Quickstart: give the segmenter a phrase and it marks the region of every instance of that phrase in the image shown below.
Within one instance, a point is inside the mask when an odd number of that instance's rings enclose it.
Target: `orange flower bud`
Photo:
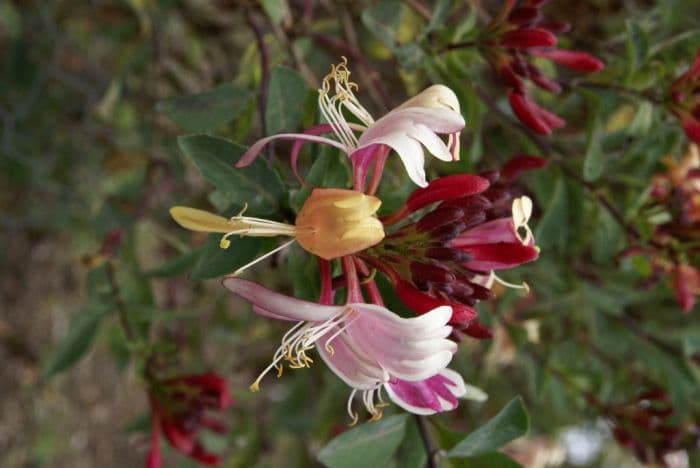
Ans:
[[[354,253],[370,247],[381,241],[385,235],[382,223],[374,216],[382,202],[377,198],[357,191],[342,189],[322,189],[318,188],[313,190],[298,215],[295,223],[297,230],[296,239],[304,249],[324,259],[331,259]]]

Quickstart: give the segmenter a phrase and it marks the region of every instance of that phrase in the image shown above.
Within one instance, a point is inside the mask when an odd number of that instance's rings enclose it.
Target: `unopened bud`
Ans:
[[[314,189],[298,214],[295,224],[297,229],[296,236],[298,242],[306,250],[327,260],[361,251],[379,243],[385,236],[382,224],[375,216],[382,202],[377,198],[357,191],[341,189]]]
[[[431,231],[458,220],[464,216],[464,211],[457,207],[447,206],[449,207],[438,207],[433,211],[428,213],[424,216],[416,223],[416,227],[419,232]]]
[[[414,261],[410,263],[410,267],[412,278],[416,284],[437,283],[450,283],[456,279],[455,275],[448,269],[441,266],[422,263]]]

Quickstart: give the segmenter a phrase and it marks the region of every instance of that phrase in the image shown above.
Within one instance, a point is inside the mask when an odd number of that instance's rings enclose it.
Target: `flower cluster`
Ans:
[[[537,156],[519,156],[511,160],[502,170],[483,173],[478,176],[466,174],[442,177],[433,181],[426,187],[413,192],[399,211],[383,220],[386,227],[400,225],[380,244],[362,253],[360,257],[384,273],[394,285],[397,294],[407,307],[420,314],[439,306],[450,306],[454,312],[449,323],[468,335],[479,338],[491,337],[491,331],[475,320],[477,313],[473,307],[477,301],[491,299],[494,295],[490,288],[494,281],[511,286],[499,278],[494,271],[512,268],[537,259],[539,252],[527,223],[532,212],[532,203],[528,197],[513,197],[510,185],[522,171],[542,167],[546,162]],[[424,212],[414,221],[405,222],[406,218],[424,208],[437,203],[432,209]]]
[[[203,464],[216,464],[219,460],[218,456],[206,450],[199,439],[199,433],[203,428],[220,433],[226,432],[226,426],[208,415],[206,411],[220,411],[226,409],[231,403],[227,382],[222,377],[208,372],[207,374],[181,376],[152,382],[149,391],[149,397],[151,408],[151,446],[147,460],[147,468],[159,468],[163,465],[159,443],[162,433],[173,448]]]
[[[676,79],[670,89],[670,98],[669,109],[679,118],[688,138],[696,143],[700,143],[700,51],[699,49],[695,61],[688,70]]]
[[[533,63],[532,58],[543,58],[582,73],[598,72],[604,68],[604,63],[599,59],[585,52],[557,49],[557,34],[567,32],[571,27],[567,22],[546,21],[541,9],[546,0],[525,0],[516,7],[516,0],[506,0],[502,8],[482,33],[478,42],[479,49],[508,89],[508,98],[512,109],[519,119],[533,131],[540,134],[550,134],[553,130],[565,126],[565,120],[541,107],[528,96],[525,82],[529,81],[538,87],[552,93],[558,94],[562,88],[559,82],[546,75]]]
[[[664,456],[671,452],[695,447],[700,440],[700,428],[695,424],[680,425],[674,424],[671,420],[674,410],[666,391],[660,388],[655,388],[640,394],[630,401],[610,408],[610,421],[613,436],[619,444],[634,453],[638,460],[645,464],[664,463]]]
[[[539,256],[527,223],[533,207],[528,197],[513,198],[509,185],[522,170],[543,165],[537,157],[518,157],[500,172],[445,177],[427,182],[424,166],[424,150],[446,162],[459,158],[459,133],[465,125],[455,93],[443,85],[432,86],[376,121],[356,98],[345,60],[331,70],[319,90],[319,110],[326,121],[299,134],[277,134],[255,142],[237,162],[238,168],[251,164],[267,142],[276,139],[294,139],[291,155],[292,169],[301,180],[296,164],[301,145],[312,142],[333,146],[347,155],[353,167],[353,189],[314,187],[292,224],[238,215],[228,219],[193,208],[177,207],[170,210],[174,219],[186,229],[222,233],[221,248],[229,248],[232,236],[284,236],[293,238],[268,255],[295,241],[318,261],[322,288],[318,303],[288,297],[238,276],[249,264],[223,279],[224,287],[252,303],[257,315],[295,323],[285,335],[270,364],[249,387],[256,392],[264,376],[273,369],[281,377],[285,365],[294,370],[312,365],[311,350],[315,349],[330,369],[352,388],[346,407],[354,423],[360,417],[353,404],[357,395],[373,421],[382,416],[383,392],[398,405],[415,414],[428,414],[455,409],[468,388],[459,374],[447,367],[456,351],[455,329],[466,330],[473,335],[488,335],[488,330],[475,322],[475,301],[492,298],[491,283],[498,279],[492,271],[518,266]],[[403,210],[380,220],[376,215],[382,201],[375,196],[387,159],[393,150],[400,158],[410,179],[420,187],[409,197]],[[389,276],[401,298],[421,316],[404,318],[386,308],[370,267]],[[333,277],[334,261],[342,274]],[[346,112],[358,121],[347,121]],[[419,220],[407,221],[421,212]]]
[[[655,227],[654,239],[657,245],[662,246],[671,251],[673,255],[665,255],[659,251],[653,255],[655,267],[663,273],[670,274],[679,304],[687,312],[693,309],[696,297],[700,292],[700,271],[694,265],[693,258],[700,253],[695,243],[700,236],[700,154],[696,145],[691,144],[685,157],[680,161],[670,156],[665,159],[667,171],[654,177],[651,192],[654,202],[650,217]]]

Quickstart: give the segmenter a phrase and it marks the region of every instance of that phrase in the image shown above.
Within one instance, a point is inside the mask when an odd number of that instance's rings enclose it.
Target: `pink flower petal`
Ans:
[[[280,294],[251,281],[235,277],[225,277],[221,283],[231,291],[271,314],[291,320],[302,321],[325,321],[339,314],[344,307],[340,306],[327,306],[301,300]]]
[[[455,409],[458,405],[458,398],[466,394],[466,388],[462,377],[457,373],[449,369],[444,369],[439,373],[424,380],[415,382],[409,382],[398,379],[387,382],[384,386],[392,401],[413,414],[427,415]]]
[[[240,158],[236,164],[235,167],[239,168],[246,167],[253,163],[265,145],[271,141],[278,139],[286,140],[307,141],[325,144],[336,147],[343,151],[347,151],[347,148],[339,142],[331,139],[313,135],[306,134],[282,133],[263,138],[257,141],[252,145],[248,149]]]

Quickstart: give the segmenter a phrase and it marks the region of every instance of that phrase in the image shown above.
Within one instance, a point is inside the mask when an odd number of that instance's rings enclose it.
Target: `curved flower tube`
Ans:
[[[308,367],[313,360],[306,354],[315,347],[328,366],[353,389],[348,402],[348,411],[355,422],[359,416],[352,409],[352,402],[356,392],[361,392],[364,405],[375,420],[381,417],[381,389],[385,388],[393,401],[410,411],[423,414],[455,408],[457,398],[463,394],[464,383],[458,373],[444,372],[458,346],[448,338],[453,328],[447,324],[452,314],[451,307],[439,307],[419,317],[402,318],[380,305],[360,303],[349,303],[343,306],[317,304],[282,295],[250,281],[234,277],[227,277],[222,281],[225,287],[253,304],[255,312],[266,317],[297,322],[284,337],[272,361],[251,386],[251,390],[257,390],[262,379],[270,370],[276,369],[281,376],[284,361],[291,368]]]
[[[252,163],[268,142],[278,139],[287,139],[325,144],[338,148],[351,158],[354,166],[354,184],[356,190],[363,190],[371,164],[375,162],[375,179],[380,175],[389,148],[397,153],[412,181],[422,187],[427,185],[424,167],[424,147],[431,154],[439,159],[447,161],[457,159],[459,155],[459,133],[465,126],[457,98],[453,91],[443,85],[432,86],[407,101],[376,121],[357,99],[353,92],[358,86],[349,80],[350,74],[345,57],[339,65],[332,66],[331,73],[324,78],[319,94],[319,109],[336,139],[316,135],[325,131],[324,127],[300,134],[287,133],[270,136],[257,141],[241,157],[236,166],[244,167]],[[359,120],[360,124],[348,122],[343,113],[344,109]],[[449,135],[446,143],[440,138],[439,134]],[[295,145],[294,160],[298,154],[299,146]]]

